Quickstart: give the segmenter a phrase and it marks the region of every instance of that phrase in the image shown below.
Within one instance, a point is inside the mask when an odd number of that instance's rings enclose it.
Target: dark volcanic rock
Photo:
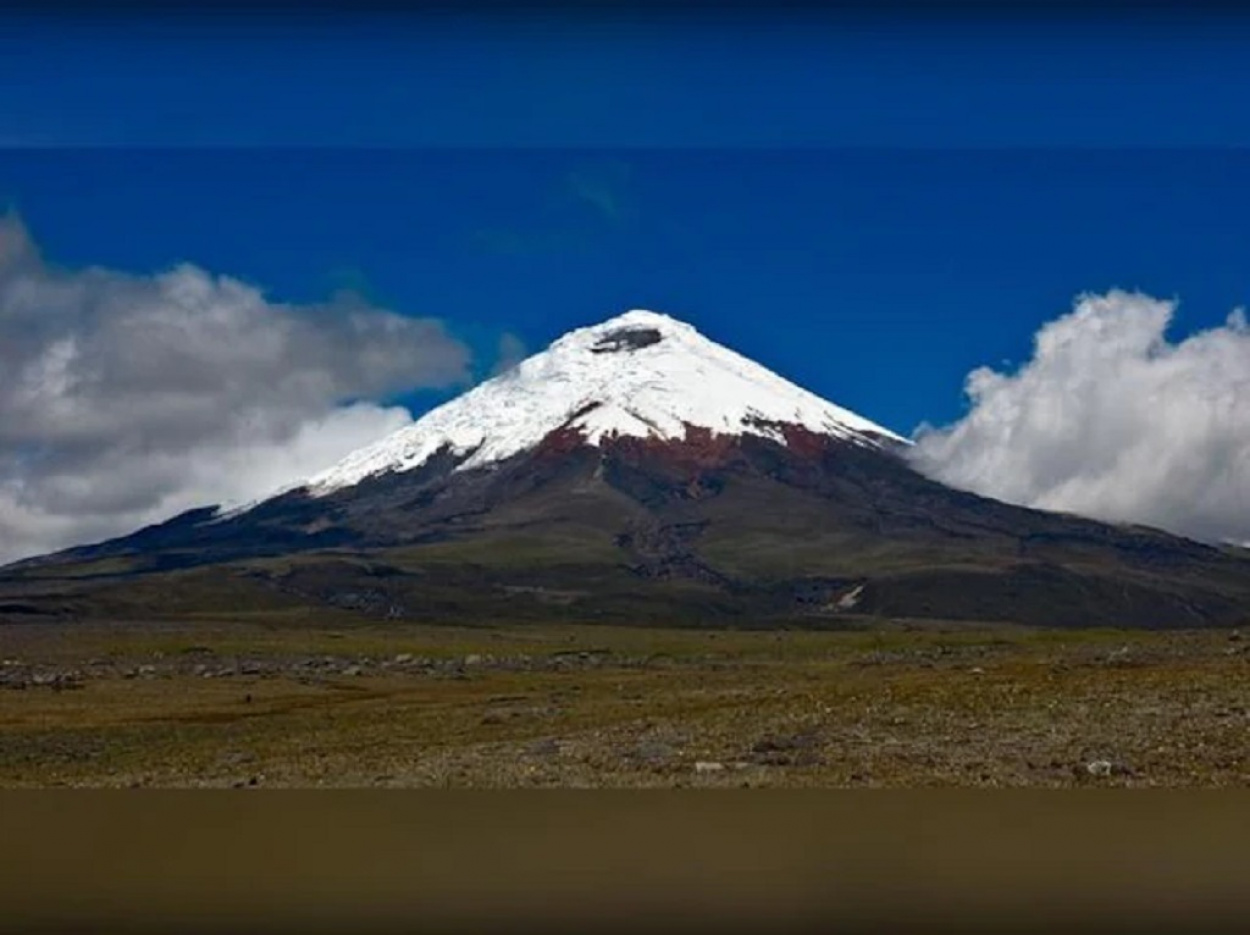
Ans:
[[[605,334],[591,349],[592,353],[598,354],[637,350],[658,343],[663,339],[659,330],[654,328],[622,328]]]

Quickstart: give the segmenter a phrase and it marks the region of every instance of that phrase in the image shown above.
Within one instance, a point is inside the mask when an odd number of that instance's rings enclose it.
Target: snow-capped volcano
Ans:
[[[234,613],[248,602],[286,614],[293,606],[444,623],[492,619],[705,624],[714,619],[792,624],[833,616],[1030,623],[1045,626],[1198,626],[1243,624],[1250,612],[1250,559],[1237,550],[1213,548],[1156,532],[1017,507],[949,488],[918,473],[902,455],[904,438],[806,391],[671,318],[651,312],[634,311],[564,336],[541,352],[311,480],[241,510],[200,508],[124,537],[36,559],[0,578],[0,619],[8,606],[28,613],[171,619],[181,612]]]
[[[555,431],[574,431],[590,445],[622,436],[681,441],[693,427],[719,435],[755,435],[786,443],[780,427],[793,426],[821,435],[870,446],[906,442],[891,431],[800,388],[758,364],[704,337],[693,326],[656,312],[635,309],[597,325],[574,330],[519,365],[426,414],[415,423],[355,453],[307,482],[309,493],[323,495],[382,473],[416,469],[442,450],[463,457],[456,470],[480,468],[532,449]]]

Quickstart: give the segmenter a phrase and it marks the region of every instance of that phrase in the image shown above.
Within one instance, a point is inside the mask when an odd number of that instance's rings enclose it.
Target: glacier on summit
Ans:
[[[311,495],[324,495],[382,473],[417,469],[439,451],[448,450],[463,458],[456,471],[483,467],[533,448],[555,430],[574,429],[591,445],[619,436],[682,440],[690,426],[723,435],[755,434],[785,443],[777,424],[790,424],[815,433],[864,444],[908,443],[903,437],[799,387],[758,364],[704,337],[693,326],[656,312],[635,309],[593,326],[573,330],[515,367],[427,413],[411,425],[357,451],[304,484]]]

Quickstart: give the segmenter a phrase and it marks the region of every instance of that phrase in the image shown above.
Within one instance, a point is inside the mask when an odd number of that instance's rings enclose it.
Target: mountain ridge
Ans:
[[[918,473],[902,455],[907,442],[885,428],[809,393],[666,316],[636,311],[566,335],[507,374],[479,386],[307,482],[238,511],[196,510],[121,538],[66,551],[0,572],[0,605],[63,616],[235,613],[248,606],[320,608],[425,620],[549,619],[832,626],[874,619],[985,621],[1061,626],[1228,626],[1250,620],[1250,559],[1166,533],[1017,507],[945,486]]]

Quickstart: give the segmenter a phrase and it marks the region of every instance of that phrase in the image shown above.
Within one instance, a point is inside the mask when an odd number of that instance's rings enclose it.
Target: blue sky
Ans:
[[[1183,300],[1175,325],[1179,334],[1220,323],[1234,306],[1250,303],[1250,154],[1234,150],[615,150],[119,150],[15,150],[0,153],[0,195],[16,205],[50,262],[149,273],[185,261],[262,286],[273,299],[309,303],[346,288],[403,313],[441,317],[478,351],[480,369],[489,367],[497,334],[510,330],[535,351],[565,330],[638,306],[668,311],[814,390],[906,433],[921,421],[946,422],[960,414],[962,377],[977,365],[1027,360],[1036,328],[1068,310],[1076,293],[1122,287]]]
[[[616,12],[597,16],[558,6],[514,14],[261,16],[113,14],[8,19],[0,38],[0,84],[6,91],[0,133],[10,141],[78,144],[305,144],[510,147],[721,146],[1242,145],[1250,142],[1250,128],[1236,106],[1250,78],[1245,46],[1250,18],[1208,8],[1198,15],[1163,9],[1092,13],[975,12],[976,4],[918,12],[821,14],[792,7],[666,16],[628,14],[626,6],[590,2]]]
[[[901,432],[962,413],[961,381],[974,366],[1027,360],[1035,330],[1068,309],[1077,293],[1123,287],[1181,299],[1176,336],[1219,323],[1250,296],[1250,121],[1241,120],[1250,91],[1246,19],[1152,18],[828,16],[794,13],[628,20],[565,15],[235,20],[30,19],[1,35],[0,197],[18,209],[50,262],[152,272],[183,260],[263,286],[275,300],[308,301],[348,287],[403,313],[438,316],[473,344],[485,369],[500,331],[516,333],[534,351],[567,329],[637,306],[668,311],[802,384]]]

